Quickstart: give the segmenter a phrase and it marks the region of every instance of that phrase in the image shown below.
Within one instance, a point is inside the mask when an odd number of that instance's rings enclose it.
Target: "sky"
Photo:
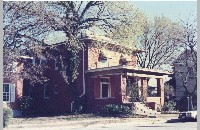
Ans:
[[[155,16],[163,16],[167,17],[173,21],[176,22],[176,21],[185,20],[189,17],[191,17],[191,15],[195,15],[197,12],[197,1],[130,1],[131,4],[133,4],[141,10],[142,10],[152,21]],[[59,36],[60,37],[56,38],[55,37],[56,34],[53,35],[54,39],[52,42],[59,41],[59,39],[64,39],[62,38],[66,36],[63,34],[62,36],[59,32]],[[52,37],[51,35],[50,37]]]
[[[197,13],[197,1],[133,1],[130,3],[132,3],[141,10],[143,10],[146,15],[152,19],[156,16],[162,16],[162,15],[169,18],[173,21],[179,21],[179,19],[186,20],[189,16],[194,15]]]

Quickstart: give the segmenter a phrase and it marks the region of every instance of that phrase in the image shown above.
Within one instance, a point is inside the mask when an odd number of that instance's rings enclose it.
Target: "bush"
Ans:
[[[102,114],[111,115],[118,115],[116,114],[122,115],[126,115],[131,114],[131,110],[128,106],[120,105],[111,104],[104,106],[101,111],[100,113]]]
[[[3,106],[3,127],[7,127],[11,118],[13,115],[12,109],[6,104],[4,105]]]
[[[173,101],[168,101],[170,102],[165,102],[165,103],[162,109],[164,111],[174,111],[176,106],[176,103]]]
[[[22,96],[20,99],[20,106],[22,113],[23,116],[28,116],[26,115],[30,114],[31,109],[33,105],[33,99],[28,96]]]

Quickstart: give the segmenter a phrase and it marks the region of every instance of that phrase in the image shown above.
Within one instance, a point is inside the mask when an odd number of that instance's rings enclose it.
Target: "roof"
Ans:
[[[123,47],[127,49],[132,50],[136,52],[146,52],[144,50],[138,49],[134,47],[134,48],[124,46],[113,40],[107,37],[101,35],[97,35],[92,32],[88,30],[86,30],[84,34],[81,35],[80,40],[87,40],[96,41],[109,44],[116,46]]]
[[[172,63],[173,64],[180,63],[181,60],[182,62],[185,58],[185,54],[186,52],[190,53],[189,57],[190,56],[191,57],[192,56],[191,53],[190,54],[191,50],[187,49],[185,49]],[[193,52],[198,53],[196,51]]]
[[[141,68],[130,66],[114,66],[112,67],[97,68],[95,69],[87,70],[86,73],[91,73],[100,72],[107,71],[111,71],[111,73],[115,71],[113,70],[121,71],[119,70],[124,70],[126,71],[122,71],[127,73],[129,73],[127,72],[142,74],[147,74],[151,73],[153,75],[169,75],[173,74],[167,71],[164,71],[155,69]]]

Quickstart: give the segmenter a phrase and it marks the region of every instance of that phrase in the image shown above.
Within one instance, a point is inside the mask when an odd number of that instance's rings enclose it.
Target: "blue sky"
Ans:
[[[146,15],[152,19],[153,17],[158,16],[162,16],[162,15],[169,18],[174,21],[176,21],[180,19],[184,20],[190,16],[196,14],[197,12],[197,2],[195,1],[132,1],[133,4],[141,10],[143,10]]]

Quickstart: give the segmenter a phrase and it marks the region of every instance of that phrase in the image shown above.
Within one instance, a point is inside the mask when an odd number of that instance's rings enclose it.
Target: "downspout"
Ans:
[[[84,47],[83,50],[83,58],[82,56],[83,62],[83,67],[82,71],[83,77],[83,93],[78,97],[83,97],[81,96],[85,95],[85,69],[84,71],[85,67],[84,54]],[[73,112],[73,105],[74,101],[72,101],[71,104],[71,112]]]
[[[82,97],[85,93],[85,69],[84,71],[85,67],[84,54],[84,48],[83,50],[83,71],[82,69],[83,77],[83,92],[81,96],[79,97]]]

